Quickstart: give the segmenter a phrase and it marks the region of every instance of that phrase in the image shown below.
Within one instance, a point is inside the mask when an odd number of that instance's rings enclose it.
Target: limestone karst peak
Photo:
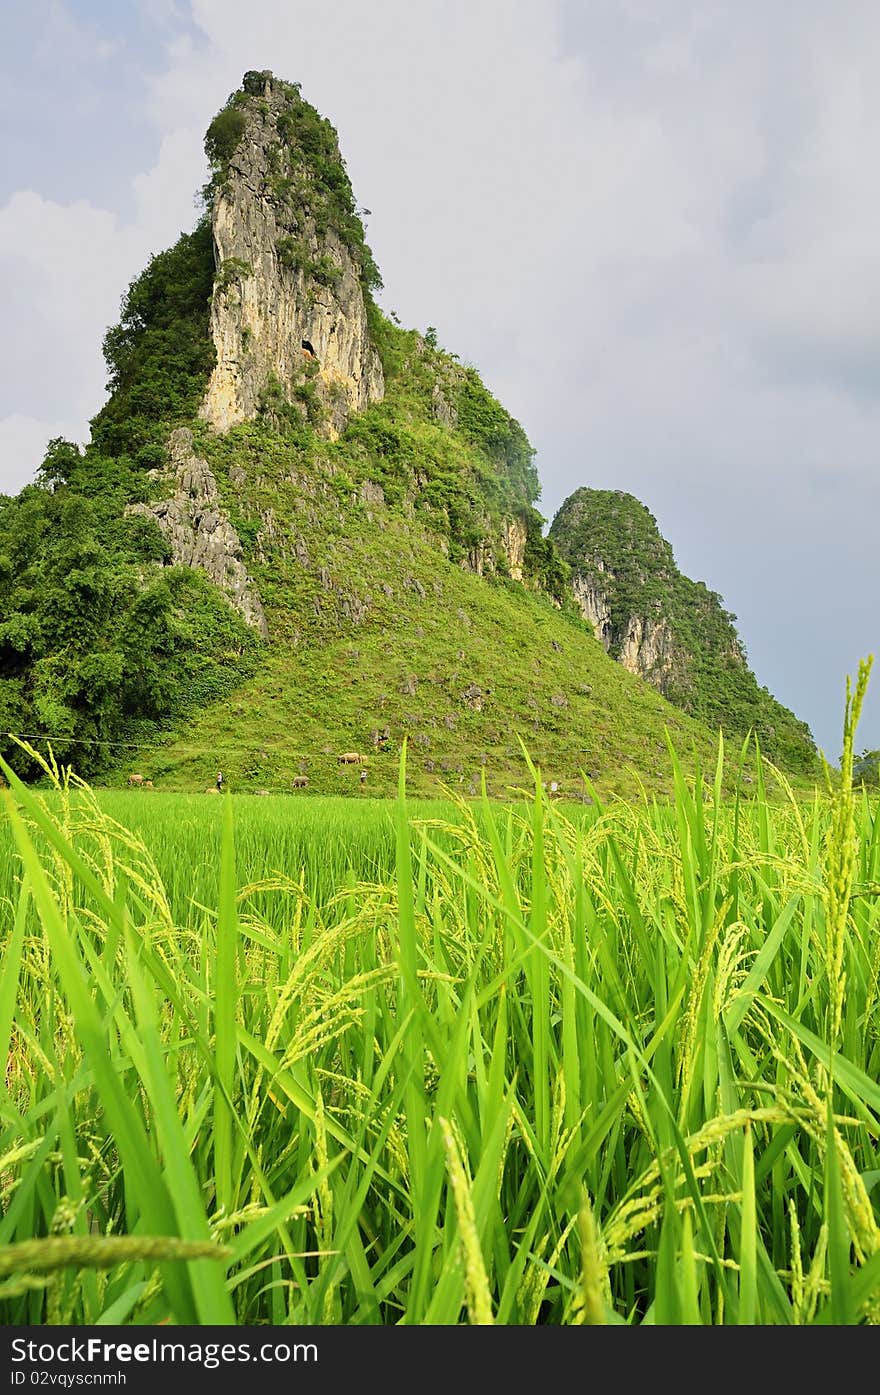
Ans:
[[[217,359],[198,413],[216,430],[224,431],[237,422],[253,418],[267,403],[294,404],[326,435],[336,438],[351,414],[383,398],[384,380],[380,359],[369,335],[367,297],[380,282],[356,207],[334,128],[300,95],[298,84],[285,83],[267,72],[251,72],[208,128],[205,147],[213,169],[209,192],[216,270],[210,328]]]

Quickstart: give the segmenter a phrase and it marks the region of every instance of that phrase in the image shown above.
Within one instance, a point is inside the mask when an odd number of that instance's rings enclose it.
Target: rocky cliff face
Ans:
[[[301,98],[297,88],[264,74],[251,74],[224,113],[216,142],[212,225],[217,269],[211,311],[211,331],[217,358],[199,414],[219,432],[254,416],[272,396],[299,407],[320,431],[335,439],[351,414],[382,398],[384,383],[380,359],[370,340],[364,294],[364,258],[357,238],[351,238],[350,191],[333,131]],[[343,182],[348,191],[342,204],[316,192],[319,174],[331,171],[331,192]]]
[[[624,634],[619,645],[618,660],[628,671],[644,678],[665,695],[671,691],[676,675],[684,666],[686,658],[668,622],[660,617],[651,618],[635,615],[630,617]]]
[[[507,517],[501,520],[498,538],[485,538],[470,549],[461,561],[462,566],[480,576],[495,574],[502,561],[510,578],[523,583],[527,533],[525,525],[520,519]]]
[[[591,626],[597,639],[602,643],[606,650],[610,650],[613,638],[613,630],[611,610],[605,577],[605,566],[602,558],[595,558],[590,573],[575,571],[572,580],[572,590],[577,604],[583,617]]]
[[[587,571],[576,571],[572,580],[572,590],[582,616],[592,627],[597,639],[629,672],[646,679],[667,697],[676,677],[686,665],[686,654],[656,603],[651,606],[648,614],[633,614],[614,620],[612,612],[612,598],[617,577],[607,569],[601,557],[592,558]]]
[[[642,505],[628,495],[631,518],[623,511],[619,536],[612,539],[602,535],[596,499],[603,492],[582,490],[565,502],[551,525],[551,535],[572,567],[572,590],[579,609],[606,650],[630,672],[644,678],[667,697],[684,678],[689,662],[686,644],[670,623],[668,612],[673,590],[673,577],[677,572],[668,545],[653,528],[653,535],[627,541],[630,523],[640,510],[650,519]]]
[[[180,427],[172,433],[168,445],[170,467],[169,471],[150,471],[154,478],[168,479],[172,489],[170,497],[152,504],[132,504],[125,511],[154,519],[169,544],[172,564],[192,567],[204,571],[249,625],[268,639],[268,628],[259,595],[244,563],[241,542],[235,529],[221,508],[216,480],[206,461],[195,454],[192,432]]]
[[[525,551],[527,539],[527,531],[523,522],[515,518],[504,520],[502,526],[502,544],[510,576],[513,580],[522,582],[524,575]]]

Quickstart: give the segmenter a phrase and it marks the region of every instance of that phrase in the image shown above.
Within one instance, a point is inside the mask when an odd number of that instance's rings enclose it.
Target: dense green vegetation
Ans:
[[[165,542],[155,525],[141,517],[124,516],[124,506],[147,482],[128,460],[107,458],[93,447],[83,453],[66,441],[50,442],[40,483],[25,488],[17,498],[0,498],[0,751],[24,774],[38,769],[7,736],[8,732],[51,737],[55,751],[85,774],[105,768],[119,758],[117,741],[150,738],[171,715],[182,715],[225,692],[250,669],[256,646],[252,635],[204,576],[185,568],[156,567],[166,556]]]
[[[550,536],[574,572],[591,580],[608,599],[611,613],[610,655],[617,657],[631,618],[637,617],[652,624],[665,621],[675,641],[671,669],[652,679],[669,700],[712,728],[720,727],[733,736],[756,733],[766,754],[786,769],[814,775],[819,767],[809,728],[760,686],[747,664],[744,650],[734,624],[736,617],[724,608],[720,595],[680,574],[670,546],[661,535],[649,510],[631,495],[615,491],[580,489],[567,499],[551,525]]]
[[[128,456],[138,465],[153,466],[161,462],[168,431],[194,416],[216,359],[209,331],[209,311],[214,282],[213,244],[209,217],[202,217],[193,233],[182,235],[174,247],[153,257],[144,272],[133,281],[122,303],[120,322],[106,333],[103,350],[108,365],[110,398],[92,422],[92,442],[98,450],[112,457]]]
[[[214,268],[210,221],[203,217],[194,231],[152,259],[123,299],[119,323],[108,331],[104,343],[111,396],[92,422],[92,439],[84,450],[60,438],[49,443],[37,482],[15,498],[0,498],[0,752],[25,774],[37,770],[5,735],[10,732],[51,737],[56,753],[86,775],[105,769],[119,759],[119,742],[152,739],[169,722],[226,693],[252,670],[257,646],[253,635],[202,573],[168,566],[168,547],[153,521],[125,514],[127,505],[153,498],[158,487],[149,472],[167,464],[165,443],[172,428],[193,417],[215,358],[208,326]]]
[[[852,742],[865,674],[847,711],[841,784],[833,797],[769,803],[760,782],[725,802],[719,776],[689,781],[676,766],[674,805],[623,803],[575,810],[550,803],[539,788],[516,804],[408,811],[316,801],[288,814],[272,801],[115,796],[116,821],[87,790],[64,779],[45,801],[13,782],[0,828],[1,1050],[7,1067],[0,1081],[0,1319],[5,1323],[475,1324],[848,1324],[876,1322],[880,1308],[880,1227],[876,1166],[880,1057],[877,957],[880,810],[851,790]]]
[[[235,150],[245,130],[246,118],[237,101],[241,94],[237,92],[229,100],[227,104],[212,120],[206,133],[204,147],[209,162],[216,174],[225,174]]]
[[[868,786],[880,786],[880,750],[865,749],[854,763],[854,777],[858,783]]]

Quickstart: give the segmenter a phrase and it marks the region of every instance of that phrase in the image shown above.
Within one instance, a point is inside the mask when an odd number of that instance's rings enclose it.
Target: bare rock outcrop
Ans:
[[[519,518],[508,518],[503,521],[501,539],[510,577],[516,581],[522,581],[524,574],[525,552],[527,537],[526,525]]]
[[[192,433],[186,428],[177,428],[168,440],[169,471],[150,471],[154,477],[168,478],[173,490],[169,497],[156,503],[129,505],[126,512],[154,519],[169,545],[172,565],[184,565],[202,570],[222,592],[247,623],[268,639],[268,626],[257,589],[245,566],[240,538],[221,506],[217,482],[207,462],[196,454]]]
[[[627,616],[623,627],[614,627],[611,594],[617,576],[605,566],[602,558],[592,558],[588,570],[575,573],[572,579],[572,592],[583,617],[591,626],[597,639],[628,671],[648,681],[665,694],[684,666],[684,657],[682,647],[667,619],[661,615],[632,613]]]
[[[618,660],[629,672],[645,678],[665,694],[668,690],[670,681],[682,666],[681,644],[677,642],[668,621],[661,618],[653,619],[637,615],[631,615],[619,647]]]
[[[611,610],[608,595],[604,588],[594,576],[582,573],[575,573],[572,580],[572,588],[574,596],[583,617],[592,627],[596,637],[604,646],[606,651],[610,649],[613,632]],[[598,558],[595,564],[596,571],[604,573],[604,563]]]
[[[292,197],[290,186],[310,181],[308,156],[296,146],[296,115],[306,107],[295,88],[264,74],[262,93],[241,94],[242,131],[213,199],[212,223],[217,269],[211,312],[211,330],[217,358],[199,414],[219,432],[257,415],[268,393],[281,391],[283,400],[307,410],[317,429],[333,439],[341,432],[350,414],[384,397],[384,379],[379,355],[370,341],[360,262],[338,229],[323,224],[319,209]]]
[[[500,531],[495,531],[494,536],[487,535],[470,547],[460,561],[461,568],[480,576],[497,574],[500,563],[512,580],[523,582],[525,574],[525,553],[527,534],[525,523],[517,517],[508,517],[501,520]],[[487,530],[492,526],[486,518]]]

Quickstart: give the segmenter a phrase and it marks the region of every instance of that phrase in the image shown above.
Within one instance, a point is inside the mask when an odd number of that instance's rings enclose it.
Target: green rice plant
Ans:
[[[0,1320],[6,1323],[588,1324],[790,1324],[875,1322],[880,1314],[878,915],[880,823],[876,796],[855,797],[845,776],[824,794],[801,799],[777,773],[725,795],[722,748],[709,780],[685,773],[674,752],[674,798],[571,805],[547,800],[539,768],[519,798],[410,802],[402,762],[397,802],[128,796],[94,791],[47,760],[44,790],[26,789],[7,768],[0,838],[0,1047]],[[844,713],[850,747],[864,691],[865,670]]]
[[[846,978],[844,959],[847,938],[848,918],[858,843],[854,813],[853,772],[854,738],[869,679],[872,660],[860,662],[854,693],[847,678],[842,755],[839,786],[833,798],[831,822],[827,837],[825,892],[826,918],[826,967],[830,988],[829,1044],[834,1047],[840,1034]]]

